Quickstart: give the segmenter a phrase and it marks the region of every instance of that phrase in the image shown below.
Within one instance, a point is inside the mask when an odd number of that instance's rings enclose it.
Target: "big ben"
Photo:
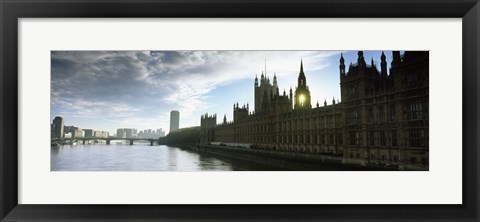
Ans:
[[[300,109],[311,109],[311,100],[310,93],[308,87],[306,83],[306,78],[303,69],[303,61],[302,59],[300,67],[300,71],[298,79],[298,84],[295,91],[295,101],[294,108],[295,110]]]

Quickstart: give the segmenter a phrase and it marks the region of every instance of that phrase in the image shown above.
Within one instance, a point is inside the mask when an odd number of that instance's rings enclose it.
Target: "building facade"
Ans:
[[[429,53],[422,51],[407,51],[402,55],[397,51],[392,52],[392,61],[389,75],[387,69],[386,57],[382,52],[379,71],[372,58],[371,64],[366,64],[362,51],[359,51],[356,63],[349,63],[348,71],[342,54],[339,58],[339,73],[341,92],[341,103],[334,100],[328,106],[325,100],[323,105],[317,104],[312,108],[309,89],[306,76],[303,70],[303,62],[301,62],[297,85],[294,94],[292,89],[287,93],[280,94],[274,77],[274,84],[270,84],[269,79],[262,74],[260,85],[255,78],[255,111],[250,111],[248,104],[241,106],[233,104],[233,122],[227,122],[225,117],[221,124],[216,124],[216,115],[202,115],[201,120],[200,143],[219,142],[246,143],[265,149],[339,156],[347,163],[394,165],[407,169],[428,169],[429,161],[428,128],[428,111]]]
[[[174,132],[179,130],[179,121],[180,115],[179,111],[175,110],[172,110],[170,114],[170,132]]]
[[[109,132],[105,131],[94,131],[93,133],[95,138],[108,138],[109,136]]]
[[[94,130],[92,129],[84,129],[84,138],[90,138],[94,137]]]
[[[72,138],[83,138],[84,136],[84,132],[81,128],[73,126],[64,126],[64,135],[69,134],[69,137]]]
[[[64,122],[63,117],[56,116],[53,121],[52,127],[53,129],[53,135],[55,139],[63,139],[64,137]]]

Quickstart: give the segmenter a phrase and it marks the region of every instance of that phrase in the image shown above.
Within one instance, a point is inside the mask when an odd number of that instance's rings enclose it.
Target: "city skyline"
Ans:
[[[234,103],[253,105],[254,100],[252,91],[254,79],[266,71],[270,80],[276,75],[281,93],[295,87],[300,60],[303,60],[305,72],[311,88],[311,106],[315,105],[318,101],[321,105],[326,100],[327,104],[331,104],[333,99],[340,100],[338,66],[341,51],[168,51],[164,52],[152,51],[52,51],[51,120],[56,116],[64,116],[65,124],[105,130],[113,135],[118,128],[165,129],[168,134],[171,110],[177,110],[181,113],[180,128],[200,125],[200,116],[205,113],[215,113],[220,117],[216,123],[221,123],[225,114],[229,122],[233,119],[232,107]],[[372,57],[378,69],[381,51],[365,51],[365,58],[369,64]],[[347,65],[356,62],[356,51],[342,52]],[[388,66],[390,67],[391,51],[385,51]]]

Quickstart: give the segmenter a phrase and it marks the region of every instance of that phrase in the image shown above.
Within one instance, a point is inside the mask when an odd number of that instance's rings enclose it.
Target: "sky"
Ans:
[[[349,64],[357,62],[357,51],[186,51],[51,51],[51,121],[56,115],[64,118],[65,125],[73,125],[81,128],[108,131],[113,135],[117,128],[162,129],[169,133],[169,116],[171,110],[178,110],[180,114],[180,128],[200,125],[200,116],[205,113],[217,114],[217,122],[221,123],[225,114],[229,122],[233,117],[233,104],[237,102],[241,105],[249,103],[251,110],[254,106],[254,78],[265,72],[272,82],[274,73],[277,77],[281,94],[284,89],[288,92],[291,87],[295,90],[300,67],[300,61],[303,60],[304,71],[311,94],[312,107],[318,100],[321,105],[326,100],[328,104],[340,99],[339,66],[340,52],[344,56],[347,69]],[[370,65],[372,57],[379,70],[381,51],[364,51],[365,62]],[[385,51],[388,66],[390,66],[392,55],[391,51]]]

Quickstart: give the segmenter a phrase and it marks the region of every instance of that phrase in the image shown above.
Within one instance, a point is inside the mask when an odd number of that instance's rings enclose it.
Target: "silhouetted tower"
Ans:
[[[363,55],[363,51],[358,51],[358,56],[357,63],[359,67],[366,67],[366,63]]]
[[[291,102],[291,106],[293,109],[293,94],[292,87],[290,87],[290,91],[289,96]]]
[[[212,115],[208,115],[208,113],[206,114],[201,116],[200,133],[200,143],[202,144],[206,144],[209,142],[215,141],[214,140],[214,132],[216,125],[216,114]]]
[[[383,51],[382,50],[381,61],[381,75],[382,77],[386,77],[387,75],[387,66],[386,57]]]
[[[276,92],[278,92],[278,87],[276,73],[274,73],[273,81],[273,85],[272,89]],[[279,93],[275,94],[278,95],[278,94]]]
[[[303,68],[303,60],[301,60],[300,71],[298,79],[298,84],[296,88],[295,95],[295,105],[294,103],[295,108],[293,109],[311,109],[310,93],[308,87],[306,83],[306,79]]]
[[[340,71],[340,75],[343,76],[345,76],[345,63],[344,63],[345,61],[343,57],[343,53],[341,53],[340,63],[339,67]]]
[[[273,81],[273,85],[271,84],[269,79],[266,75],[266,69],[264,74],[263,70],[262,72],[259,84],[257,78],[255,79],[254,100],[254,105],[255,113],[261,113],[268,110],[263,109],[267,106],[264,104],[268,105],[270,97],[271,97],[270,93],[276,91],[275,87],[276,88],[278,88],[277,83],[276,76],[274,76]],[[265,91],[267,95],[267,100],[264,100],[265,96]]]

